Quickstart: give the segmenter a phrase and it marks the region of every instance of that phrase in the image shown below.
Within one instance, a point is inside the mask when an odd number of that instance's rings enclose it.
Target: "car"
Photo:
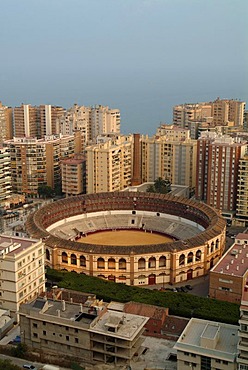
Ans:
[[[18,334],[13,340],[13,344],[16,344],[21,343],[21,338]]]
[[[180,287],[176,287],[177,292],[182,292],[182,288]]]
[[[190,284],[186,284],[188,285],[185,285],[185,288],[189,290],[192,290],[193,288]]]
[[[35,366],[33,365],[28,364],[24,364],[23,367],[25,369],[33,370],[37,370]]]
[[[182,286],[181,289],[182,292],[187,293],[188,291],[186,287]]]

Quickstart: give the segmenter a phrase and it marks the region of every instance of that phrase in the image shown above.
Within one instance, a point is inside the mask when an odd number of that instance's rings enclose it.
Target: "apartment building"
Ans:
[[[209,118],[212,117],[211,124],[213,126],[224,126],[228,125],[235,126],[243,126],[244,117],[245,103],[237,100],[231,99],[222,99],[218,98],[212,102],[204,102],[200,103],[186,104],[178,105],[173,107],[173,123],[181,127],[190,128],[191,121],[201,121],[199,122],[209,121]]]
[[[0,102],[0,147],[5,139],[6,140],[13,138],[13,129],[12,124],[13,126],[12,113],[12,108],[5,106]]]
[[[94,193],[123,190],[131,185],[132,171],[133,145],[133,136],[118,135],[116,136],[106,138],[106,141],[86,147],[87,169],[87,178],[86,183],[87,189],[87,193]]]
[[[247,227],[248,225],[248,154],[245,154],[243,158],[240,158],[239,163],[238,173],[237,190],[237,196],[236,211],[235,220],[237,224]]]
[[[60,133],[67,134],[71,135],[75,130],[79,130],[83,133],[85,144],[89,144],[90,142],[95,140],[98,135],[113,133],[118,134],[120,133],[120,111],[117,109],[111,109],[107,106],[98,105],[87,107],[83,106],[79,106],[76,104],[66,111],[63,116],[58,119],[58,123],[60,127]]]
[[[173,124],[180,127],[184,128],[189,129],[190,122],[196,120],[200,121],[212,116],[212,104],[207,102],[202,102],[204,103],[183,104],[174,106],[173,109]]]
[[[238,337],[239,335],[238,350],[238,354],[237,358],[238,370],[247,370],[248,368],[248,344],[247,346],[248,340],[248,284],[244,286],[243,292],[242,299],[240,307],[240,313],[239,328]]]
[[[220,300],[232,302],[240,304],[244,288],[248,280],[248,234],[240,233],[235,237],[235,242],[221,258],[214,267],[210,270],[209,294],[210,298],[214,298]]]
[[[198,370],[204,369],[211,370],[221,369],[232,370],[236,370],[237,366],[236,359],[237,355],[238,333],[238,326],[192,318],[187,325],[174,347],[177,351],[177,370],[189,370],[193,369]]]
[[[48,105],[32,106],[29,104],[23,104],[19,107],[15,107],[13,110],[13,124],[14,136],[19,138],[20,137],[34,138],[35,137],[39,138],[43,138],[47,135],[54,135],[59,134],[59,127],[57,124],[57,119],[64,113],[64,108],[55,106]]]
[[[196,170],[195,166],[196,162],[196,157],[197,141],[189,139],[189,131],[185,129],[186,140],[184,137],[178,138],[177,130],[171,130],[169,138],[165,135],[149,137],[147,136],[141,136],[141,164],[142,182],[154,182],[154,180],[160,177],[164,179],[168,179],[172,184],[179,185],[189,186],[191,190],[195,188],[195,178]]]
[[[6,200],[10,198],[12,193],[11,180],[11,168],[10,153],[8,149],[3,147],[2,148],[0,144],[0,208],[4,208]]]
[[[4,235],[0,235],[0,259],[1,263],[0,276],[0,308],[10,310],[12,316],[16,316],[16,314],[19,310],[22,303],[29,301],[45,290],[44,252],[44,246],[41,240],[22,238]]]
[[[24,194],[28,196],[38,196],[38,189],[40,185],[47,185],[54,189],[57,186],[61,183],[61,174],[60,163],[61,159],[73,156],[76,150],[75,141],[75,136],[48,136],[43,139],[29,138],[16,138],[4,142],[4,147],[10,151],[11,165],[11,171],[12,187],[14,192]]]
[[[30,348],[50,354],[62,357],[66,356],[78,359],[87,363],[110,363],[115,366],[124,365],[129,364],[132,359],[140,353],[141,347],[143,340],[142,334],[144,330],[144,327],[149,318],[143,316],[130,314],[107,309],[101,302],[89,300],[84,303],[75,303],[62,300],[53,300],[45,298],[39,298],[20,307],[20,324],[22,340]]]
[[[86,193],[86,160],[85,156],[81,155],[77,155],[73,157],[65,159],[61,161],[62,188],[62,192],[66,194],[66,196],[77,195],[81,194]]]
[[[247,141],[243,140],[238,137],[232,137],[228,135],[221,135],[210,132],[204,132],[198,140],[197,147],[196,184],[197,182],[196,193],[196,197],[197,199],[206,201],[209,205],[221,210],[223,215],[228,219],[232,219],[236,209],[237,193],[238,178],[239,160],[245,156],[247,145]]]
[[[223,135],[222,137],[218,137],[209,147],[208,160],[208,179],[207,200],[207,204],[221,210],[223,215],[225,213],[227,217],[232,214],[232,212],[236,210],[237,190],[238,173],[239,161],[245,154],[247,146],[247,142],[241,142],[237,139]]]

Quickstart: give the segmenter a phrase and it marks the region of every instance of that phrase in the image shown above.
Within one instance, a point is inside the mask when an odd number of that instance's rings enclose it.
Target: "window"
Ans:
[[[79,339],[77,338],[75,338],[75,343],[79,343]]]
[[[69,336],[66,336],[66,341],[69,341]]]
[[[34,338],[38,338],[38,334],[34,332],[33,335]]]
[[[33,323],[33,327],[36,328],[38,327],[37,323]]]
[[[45,337],[46,335],[46,331],[44,329],[43,334]]]

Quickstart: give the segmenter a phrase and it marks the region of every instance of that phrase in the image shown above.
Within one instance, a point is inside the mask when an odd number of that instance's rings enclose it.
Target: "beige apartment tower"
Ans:
[[[131,185],[132,171],[133,136],[120,135],[118,136],[108,138],[107,141],[101,143],[86,147],[87,167],[87,194],[122,190]]]

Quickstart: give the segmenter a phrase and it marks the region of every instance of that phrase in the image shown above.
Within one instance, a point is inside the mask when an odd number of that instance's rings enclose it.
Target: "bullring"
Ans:
[[[173,284],[195,278],[206,274],[222,255],[225,247],[225,240],[226,222],[216,210],[202,203],[192,200],[160,194],[132,192],[113,192],[72,197],[57,201],[44,206],[29,217],[25,228],[31,237],[43,239],[46,249],[46,265],[56,269],[72,271],[131,285]],[[170,236],[172,241],[157,244],[133,245],[128,239],[126,245],[108,245],[88,243],[87,234],[102,232],[103,239],[105,230],[111,230],[116,233],[120,230],[135,230],[145,233],[155,232],[161,235]]]

